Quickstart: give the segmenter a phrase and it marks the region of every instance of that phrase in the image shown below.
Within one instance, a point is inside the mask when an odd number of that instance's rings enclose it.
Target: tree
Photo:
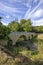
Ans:
[[[0,23],[2,19],[2,18],[0,15]]]
[[[23,18],[20,22],[21,27],[23,31],[31,31],[32,29],[32,24],[30,19],[26,20],[24,19]]]
[[[6,26],[2,25],[0,29],[0,39],[8,39],[8,34],[10,33],[10,29]]]
[[[24,27],[24,23],[25,25],[26,21],[25,19],[22,19],[20,20],[19,31],[24,31],[24,28],[23,30]]]
[[[12,30],[11,31],[15,32],[19,30],[19,23],[16,21],[11,21],[13,22],[9,23],[8,27]]]
[[[3,30],[2,28],[3,26],[1,22],[2,17],[0,15],[0,40],[3,36],[2,31],[3,33],[2,29]]]
[[[8,26],[6,26],[1,23],[2,17],[0,15],[0,39],[8,39],[8,35],[10,32],[10,28],[9,30]]]
[[[0,15],[0,29],[2,25],[1,21],[2,19],[2,18]]]

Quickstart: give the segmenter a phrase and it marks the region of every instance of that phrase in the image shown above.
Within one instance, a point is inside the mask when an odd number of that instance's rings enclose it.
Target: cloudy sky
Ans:
[[[31,20],[34,26],[35,25],[43,25],[43,0],[0,0],[0,16],[4,17],[3,18],[2,23],[6,25],[11,21],[17,19],[18,17],[18,21],[19,20],[24,18],[25,19],[31,19]]]

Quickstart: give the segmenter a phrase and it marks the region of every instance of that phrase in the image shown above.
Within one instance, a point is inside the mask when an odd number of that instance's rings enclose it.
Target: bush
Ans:
[[[36,55],[38,53],[36,51],[32,51],[31,54],[32,55]]]

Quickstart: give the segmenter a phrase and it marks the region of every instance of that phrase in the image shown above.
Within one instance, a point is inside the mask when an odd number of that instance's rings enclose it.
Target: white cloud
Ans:
[[[31,18],[38,18],[42,16],[43,16],[42,13],[43,15],[43,9],[38,9],[38,10],[34,12],[31,16]]]
[[[7,14],[6,18],[10,18],[9,14],[8,16]]]
[[[34,0],[35,4],[38,0]]]
[[[2,21],[3,25],[7,25],[9,24]]]
[[[22,12],[16,8],[9,7],[1,3],[0,4],[0,10],[4,11],[5,12],[12,13],[10,12],[15,13],[20,12],[18,13]]]
[[[34,24],[32,25],[38,26],[42,25],[43,27],[43,19],[39,19],[41,20],[36,20],[34,21],[33,19]]]
[[[30,13],[28,8],[28,10],[25,15],[24,18],[27,19],[31,17],[31,16],[39,6],[41,3],[41,1]]]
[[[9,0],[10,3],[19,2],[23,2],[23,0]]]
[[[43,2],[43,0],[39,0],[42,2]]]
[[[37,25],[43,25],[43,19],[39,19],[41,20],[37,20]]]
[[[31,8],[31,7],[30,3],[25,3],[24,1],[23,6],[24,4],[27,8]]]
[[[35,16],[39,17],[40,16],[43,14],[43,9],[40,9],[36,11]]]
[[[38,19],[37,21],[37,18],[43,17],[43,9],[42,9],[39,7],[43,2],[42,3],[43,0],[40,0],[39,4],[32,10],[31,9],[31,13],[29,9],[28,10],[25,15],[24,18],[27,19],[31,18],[34,26],[35,24],[36,26],[39,25],[43,25],[43,19]],[[36,18],[36,20],[33,19]],[[36,3],[36,0],[35,1]]]

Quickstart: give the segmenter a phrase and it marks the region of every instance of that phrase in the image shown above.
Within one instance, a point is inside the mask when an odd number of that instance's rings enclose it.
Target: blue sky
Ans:
[[[13,20],[17,19],[18,17],[18,21],[19,20],[24,18],[25,19],[31,19],[31,20],[33,24],[33,25],[37,26],[35,25],[43,25],[43,0],[0,0],[0,16],[2,16],[2,18],[3,16],[2,23],[6,25]]]

